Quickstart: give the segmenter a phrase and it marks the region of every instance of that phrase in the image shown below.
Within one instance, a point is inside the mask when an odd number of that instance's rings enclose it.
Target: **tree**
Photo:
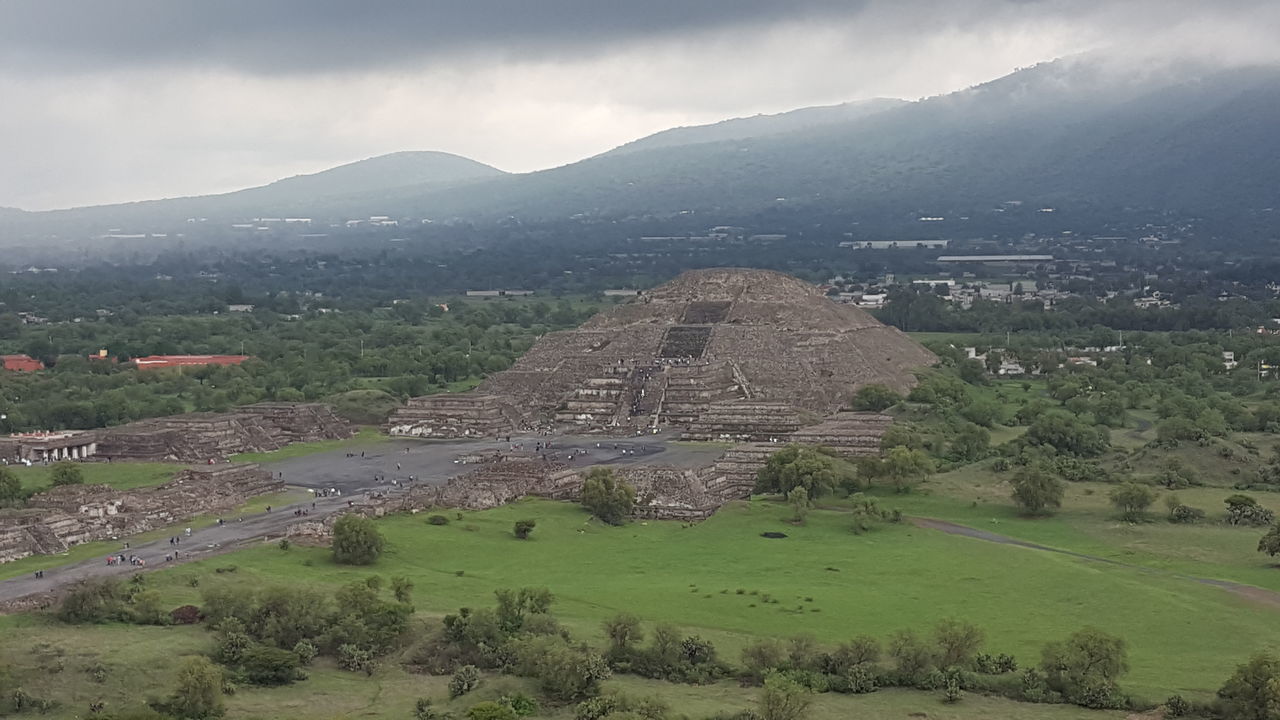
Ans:
[[[624,612],[617,615],[603,623],[603,628],[610,645],[609,652],[610,656],[620,656],[628,653],[643,640],[643,631],[641,627],[639,618],[634,615]]]
[[[898,672],[905,681],[912,682],[922,676],[933,667],[933,654],[928,646],[914,631],[903,630],[897,632],[891,637],[889,645],[889,654],[895,661]]]
[[[1044,412],[1034,419],[1023,436],[1022,441],[1032,445],[1049,445],[1063,453],[1085,457],[1098,456],[1110,446],[1109,436],[1105,428],[1097,428],[1087,425],[1071,414],[1059,411]]]
[[[590,513],[605,523],[612,525],[622,525],[630,516],[633,510],[635,501],[635,491],[632,486],[617,479],[612,470],[598,467],[589,471],[585,478],[582,490],[581,503]]]
[[[1155,500],[1155,493],[1150,487],[1142,484],[1130,482],[1117,487],[1112,490],[1109,497],[1112,504],[1121,514],[1122,519],[1131,522],[1138,522],[1145,518],[1146,511]]]
[[[882,384],[869,384],[861,387],[854,394],[851,401],[851,405],[854,410],[863,411],[879,412],[899,403],[903,399],[896,391]]]
[[[338,564],[361,565],[370,565],[376,561],[384,548],[384,540],[371,519],[360,515],[350,514],[341,517],[334,523],[332,547],[334,559]]]
[[[395,576],[391,578],[391,587],[394,598],[397,602],[406,604],[410,602],[412,597],[413,583],[408,578],[401,576]]]
[[[974,624],[953,619],[944,619],[935,626],[934,637],[937,654],[937,665],[941,668],[970,668],[984,640],[984,632]]]
[[[962,427],[952,439],[950,447],[950,454],[953,459],[963,462],[971,462],[979,460],[986,456],[990,447],[990,432],[983,427],[970,423]]]
[[[222,696],[223,672],[205,657],[193,657],[186,660],[179,671],[177,687],[173,696],[166,706],[166,710],[179,717],[197,719],[221,716],[226,711]]]
[[[1038,463],[1034,463],[1021,468],[1016,472],[1012,481],[1013,488],[1012,499],[1027,515],[1047,515],[1050,508],[1060,508],[1065,491],[1065,483]]]
[[[1280,523],[1270,529],[1260,540],[1258,546],[1258,552],[1262,552],[1272,557],[1280,554]]]
[[[21,482],[14,473],[6,467],[0,466],[0,505],[12,504],[22,499],[23,493]]]
[[[51,473],[52,486],[75,485],[79,485],[84,483],[83,475],[79,466],[73,462],[63,461],[54,464]]]
[[[925,453],[919,450],[913,450],[903,447],[894,447],[889,450],[882,462],[882,471],[892,482],[896,491],[901,493],[909,492],[912,487],[924,479],[933,472],[933,463]]]
[[[854,486],[857,480],[856,472],[852,466],[831,455],[825,449],[792,444],[772,454],[758,473],[755,491],[759,493],[778,493],[786,495],[797,486],[804,487],[810,499],[832,494],[837,488]]]
[[[1045,672],[1049,686],[1062,694],[1072,702],[1092,707],[1105,707],[1109,705],[1116,689],[1116,682],[1128,669],[1126,645],[1124,641],[1095,628],[1085,628],[1071,635],[1065,642],[1047,644],[1043,651],[1041,669]]]
[[[792,523],[803,525],[805,522],[811,506],[807,490],[802,486],[796,486],[787,495],[787,500],[793,509]]]
[[[1248,662],[1238,666],[1235,672],[1218,692],[1221,717],[1225,720],[1273,720],[1280,716],[1280,661],[1267,653],[1255,656]]]
[[[805,717],[811,702],[808,689],[783,675],[771,672],[765,679],[759,703],[761,720],[800,720]]]
[[[529,519],[524,520],[519,520],[514,523],[513,532],[516,538],[524,540],[528,538],[536,526],[536,521]]]

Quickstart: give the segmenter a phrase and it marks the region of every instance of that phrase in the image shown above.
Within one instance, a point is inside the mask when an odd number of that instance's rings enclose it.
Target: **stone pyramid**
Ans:
[[[860,309],[831,301],[816,287],[780,272],[749,269],[693,270],[622,305],[603,311],[577,329],[552,333],[541,338],[512,368],[490,377],[472,393],[416,398],[390,420],[392,433],[436,437],[495,434],[557,424],[618,431],[681,428],[695,438],[758,439],[780,436],[818,422],[840,409],[858,387],[876,382],[904,391],[916,382],[912,370],[935,363],[936,356],[896,329],[884,325]]]

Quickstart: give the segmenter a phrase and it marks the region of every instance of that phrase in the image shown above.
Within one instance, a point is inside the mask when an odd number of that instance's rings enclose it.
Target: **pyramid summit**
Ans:
[[[760,440],[783,435],[816,423],[842,408],[856,388],[878,382],[903,392],[915,383],[913,370],[936,362],[934,355],[898,330],[884,325],[860,309],[830,301],[818,288],[786,274],[766,270],[721,268],[687,272],[623,305],[599,313],[577,329],[546,334],[508,370],[493,375],[471,393],[417,397],[390,419],[392,434],[431,437],[485,436],[509,433],[516,429],[567,426],[585,430],[627,432],[679,428],[692,439]]]

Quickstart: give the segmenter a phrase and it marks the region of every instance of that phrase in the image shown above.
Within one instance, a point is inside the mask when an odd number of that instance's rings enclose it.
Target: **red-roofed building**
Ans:
[[[28,372],[32,372],[44,369],[44,364],[40,361],[24,354],[16,355],[4,355],[0,356],[4,371]]]
[[[140,370],[181,367],[196,367],[210,365],[227,366],[238,365],[248,360],[251,356],[241,355],[155,355],[138,358],[134,358],[132,362]]]

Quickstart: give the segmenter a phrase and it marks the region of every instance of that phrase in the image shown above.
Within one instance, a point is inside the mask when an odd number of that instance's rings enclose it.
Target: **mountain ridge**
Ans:
[[[533,221],[576,217],[673,217],[692,210],[732,217],[764,212],[780,206],[902,216],[962,212],[1012,199],[1118,208],[1234,212],[1280,205],[1280,169],[1266,159],[1280,156],[1280,139],[1271,131],[1272,119],[1280,116],[1280,68],[1272,66],[1220,69],[1180,66],[1136,75],[1092,58],[1038,64],[969,89],[910,102],[877,101],[813,108],[661,132],[569,165],[529,173],[507,174],[491,167],[454,182],[369,182],[359,191],[324,195],[306,180],[350,166],[223,195],[213,205],[305,187],[308,198],[294,202],[297,209],[353,217],[381,214],[438,219],[496,220],[511,216]],[[190,201],[166,200],[46,213],[26,213],[6,221],[34,226],[45,220],[62,218],[115,227],[147,217],[189,217],[211,202],[205,197],[193,208]]]

